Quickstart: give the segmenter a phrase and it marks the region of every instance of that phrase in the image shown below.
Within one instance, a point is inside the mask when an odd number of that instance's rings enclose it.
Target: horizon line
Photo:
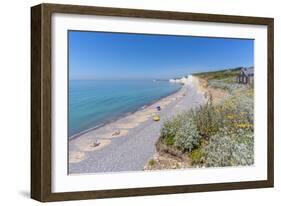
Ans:
[[[110,81],[114,80],[118,81],[125,80],[167,80],[174,79],[182,77],[185,77],[189,75],[200,73],[216,72],[218,71],[229,70],[241,68],[255,67],[253,66],[246,66],[248,67],[242,66],[235,66],[237,67],[227,68],[223,68],[215,70],[210,69],[209,71],[202,71],[203,69],[201,71],[197,71],[189,74],[183,75],[174,75],[177,77],[163,78],[156,78],[151,77],[145,78],[135,78],[137,77],[129,78],[120,78],[116,79],[112,78],[82,78],[72,79],[68,78],[68,80],[73,81],[80,81],[84,80],[93,81],[93,80],[98,81]]]

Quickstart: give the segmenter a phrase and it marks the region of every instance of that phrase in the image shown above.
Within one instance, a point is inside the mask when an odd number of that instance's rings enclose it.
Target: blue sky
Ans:
[[[96,79],[100,80],[107,79],[167,79],[175,77],[187,75],[191,73],[198,72],[211,71],[242,66],[253,66],[254,62],[254,40],[238,39],[197,37],[187,36],[154,35],[144,34],[130,34],[97,32],[69,31],[69,79]]]

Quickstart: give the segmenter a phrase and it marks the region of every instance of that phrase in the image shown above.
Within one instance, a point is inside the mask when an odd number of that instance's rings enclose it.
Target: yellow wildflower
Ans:
[[[230,119],[234,119],[234,116],[232,115],[228,115],[227,118]]]

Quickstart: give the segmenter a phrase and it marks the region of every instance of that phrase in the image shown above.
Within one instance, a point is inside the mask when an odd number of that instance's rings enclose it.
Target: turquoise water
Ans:
[[[167,81],[137,80],[108,80],[104,81],[98,80],[69,80],[69,96],[68,119],[69,117],[68,126],[68,136],[70,137],[76,134],[92,128],[94,128],[134,111],[159,99],[175,92],[182,87],[178,84],[172,84]]]

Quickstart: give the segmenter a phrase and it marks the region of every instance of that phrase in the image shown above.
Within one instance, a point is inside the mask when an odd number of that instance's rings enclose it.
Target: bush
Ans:
[[[211,137],[207,145],[203,149],[203,151],[205,158],[204,162],[206,167],[220,167],[229,166],[248,165],[252,165],[254,162],[254,139],[253,132],[248,130],[244,130],[240,129],[235,133],[230,133],[226,130],[218,132],[217,134]]]
[[[166,145],[174,145],[174,137],[175,137],[177,132],[181,126],[180,118],[177,116],[171,119],[165,120],[162,127],[161,126],[160,134],[161,138]]]
[[[211,101],[210,101],[205,104],[206,105],[201,106],[195,111],[194,112],[194,116],[197,127],[198,132],[199,130],[200,135],[206,139],[215,134],[219,129],[222,123],[221,120],[221,116],[219,112],[217,111],[215,105],[214,107]]]
[[[187,112],[185,112],[174,117],[174,118],[165,121],[161,129],[161,138],[165,144],[170,145],[174,145],[181,150],[186,151],[190,151],[195,147],[199,145],[200,138],[194,118],[191,111]]]
[[[192,164],[193,165],[202,165],[204,162],[204,154],[201,147],[198,148],[193,150],[192,151],[189,156],[191,158]]]
[[[253,123],[254,123],[254,119],[253,94],[251,89],[243,89],[236,91],[234,96],[228,98],[222,102],[221,110],[223,111],[225,117],[224,120],[223,126],[229,128],[229,130],[245,129],[249,129],[254,130]]]
[[[154,159],[150,159],[152,160],[149,160],[148,164],[150,165],[148,166],[153,166],[157,163],[156,162]]]
[[[232,96],[229,96],[222,101],[219,105],[213,105],[211,100],[204,105],[199,107],[194,113],[195,120],[197,125],[197,129],[202,137],[208,140],[212,136],[216,134],[221,128],[226,128],[230,131],[235,131],[238,129],[249,129],[254,130],[253,123],[254,123],[253,92],[251,88],[245,86],[239,89],[236,89]]]
[[[182,150],[190,152],[191,150],[199,145],[199,143],[201,136],[200,136],[198,131],[197,130],[197,126],[195,121],[194,120],[194,119],[190,112],[189,114],[181,116],[183,117],[182,121],[182,125],[177,132],[175,136],[175,144],[177,147],[182,149]]]

